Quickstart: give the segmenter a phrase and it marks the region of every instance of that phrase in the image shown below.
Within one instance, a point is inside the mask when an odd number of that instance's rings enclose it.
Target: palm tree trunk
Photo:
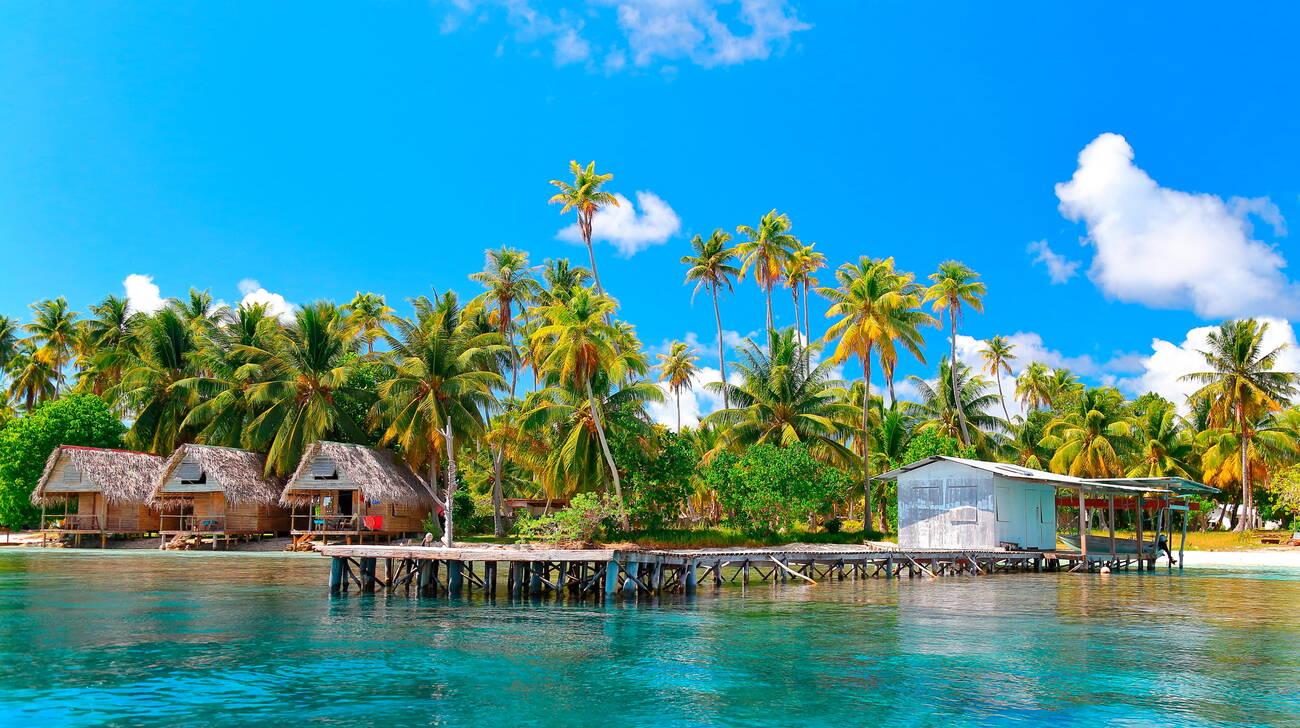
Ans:
[[[765,288],[766,302],[766,319],[767,329],[770,330],[774,328],[774,322],[772,304],[772,284],[770,281],[763,287]]]
[[[428,485],[430,492],[433,496],[436,504],[441,505],[439,497],[437,493],[438,471],[438,462],[436,458],[430,457],[429,463],[428,477],[429,481]],[[430,519],[435,531],[439,531],[436,535],[440,540],[442,536],[440,520],[437,518],[436,507]]]
[[[873,512],[870,470],[870,445],[869,416],[871,361],[871,347],[869,346],[864,357],[862,358],[864,387],[862,404],[863,452],[863,471],[864,505],[863,523],[865,528],[870,528]]]
[[[954,400],[953,402],[958,418],[963,446],[970,445],[970,440],[958,386],[958,364],[956,356],[956,305],[949,307],[951,334],[950,338],[951,342],[950,375]]]
[[[802,331],[800,324],[800,313],[798,295],[798,290],[797,285],[791,287],[794,312],[795,330],[797,333]],[[805,334],[805,346],[808,344]]]
[[[677,433],[680,434],[682,429],[681,422],[681,402],[680,389],[676,391],[676,401]]]
[[[504,450],[504,444],[500,444],[495,455],[493,466],[494,471],[493,478],[492,500],[493,506],[493,529],[495,537],[501,537],[505,536],[502,512],[503,491],[502,484],[502,477]]]
[[[445,501],[445,525],[443,539],[445,547],[451,548],[453,544],[454,520],[454,496],[457,488],[456,469],[456,463],[454,453],[453,433],[449,421],[445,433],[448,460],[447,471],[447,485]]]
[[[805,335],[805,340],[810,342],[811,340],[809,311],[808,306],[808,284],[804,283],[802,292]]]
[[[621,488],[621,483],[617,468],[607,442],[602,420],[599,413],[589,380],[584,383],[590,409],[604,457],[610,470],[620,514],[621,523],[624,530],[630,530],[630,521],[627,514]]]
[[[999,396],[1004,411],[1004,415],[1009,426],[1011,422],[1008,410],[1001,380],[1001,372],[999,367],[994,367],[994,375],[997,381]]]
[[[730,409],[725,358],[722,323],[720,313],[718,292],[717,285],[711,286],[715,312],[715,316],[718,332],[718,350],[721,376],[723,385],[724,409]]]
[[[1249,446],[1244,409],[1239,401],[1236,407],[1240,433],[1239,440],[1242,493],[1242,501],[1244,513],[1238,521],[1235,530],[1240,531],[1248,530],[1254,526],[1253,501],[1253,494],[1251,490],[1248,466],[1248,450]]]

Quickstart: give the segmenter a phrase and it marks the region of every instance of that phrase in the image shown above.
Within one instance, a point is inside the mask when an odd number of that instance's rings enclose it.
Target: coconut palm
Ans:
[[[336,436],[352,442],[366,442],[367,436],[349,412],[348,403],[369,405],[372,393],[349,386],[348,382],[357,365],[353,341],[346,333],[346,324],[337,307],[327,302],[319,302],[297,309],[293,323],[265,347],[240,347],[240,351],[275,375],[269,380],[248,387],[247,396],[256,413],[245,429],[243,439],[250,447],[266,452],[266,473],[284,476],[293,471],[309,443]]]
[[[77,312],[71,311],[65,298],[60,297],[32,304],[33,320],[23,327],[34,344],[38,345],[53,368],[55,375],[55,391],[53,395],[56,399],[65,381],[64,370],[76,342],[77,326]]]
[[[215,300],[209,292],[191,288],[184,300],[171,300],[168,305],[191,328],[195,335],[201,337],[210,335],[229,313],[229,307]]]
[[[728,245],[732,237],[720,228],[713,231],[707,239],[695,234],[691,241],[694,254],[681,257],[681,263],[689,266],[686,276],[686,283],[696,283],[691,299],[703,288],[708,290],[712,298],[718,335],[718,351],[721,379],[726,382],[727,374],[723,329],[719,303],[720,292],[725,288],[729,292],[733,291],[732,283],[741,271],[734,265],[736,249]],[[724,410],[731,406],[724,388]]]
[[[509,346],[512,373],[510,385],[510,395],[513,399],[516,394],[519,364],[519,356],[514,337],[515,306],[519,306],[522,312],[541,295],[541,287],[535,277],[537,268],[529,265],[528,253],[503,246],[500,250],[486,250],[487,263],[484,271],[469,275],[470,279],[482,284],[486,289],[474,302],[491,310],[495,317],[500,338]]]
[[[974,436],[969,443],[987,455],[992,449],[988,435],[1000,433],[1008,427],[1007,423],[988,412],[996,403],[996,396],[990,392],[991,386],[987,380],[975,373],[965,364],[958,362],[955,372],[949,359],[945,357],[939,363],[939,379],[932,383],[912,375],[909,380],[917,390],[919,401],[910,405],[909,410],[920,422],[918,428],[932,429],[960,441],[961,412],[967,421],[975,426]],[[953,392],[959,392],[959,404],[954,399]]]
[[[1134,429],[1139,451],[1125,472],[1126,477],[1161,477],[1172,476],[1193,478],[1195,449],[1192,434],[1172,403],[1159,400],[1135,418]]]
[[[1016,396],[1019,402],[1026,408],[1035,412],[1045,406],[1051,406],[1051,373],[1047,366],[1039,362],[1031,362],[1016,379]]]
[[[1069,409],[1077,396],[1083,391],[1084,386],[1074,374],[1064,367],[1058,367],[1053,369],[1047,382],[1048,399],[1050,406],[1056,409]]]
[[[562,204],[561,214],[574,210],[577,215],[580,234],[587,248],[597,292],[603,296],[604,290],[600,281],[592,242],[592,226],[594,215],[600,208],[608,206],[619,206],[619,201],[613,194],[601,190],[602,186],[613,178],[613,174],[598,174],[595,170],[595,162],[591,161],[586,167],[582,167],[575,161],[570,161],[570,172],[573,176],[572,183],[561,180],[551,180],[550,184],[561,190],[549,199],[550,204]]]
[[[950,325],[950,359],[957,360],[956,349],[957,325],[963,306],[967,306],[978,312],[982,310],[982,298],[986,292],[985,284],[976,280],[978,274],[964,264],[954,260],[942,262],[938,270],[929,277],[933,284],[926,290],[925,301],[931,302],[936,313],[947,311]],[[966,415],[961,406],[960,397],[954,388],[953,399],[956,403],[960,435],[960,441],[964,444],[971,444],[966,422]],[[954,378],[951,382],[955,388],[958,381]]]
[[[575,289],[586,286],[592,277],[590,272],[580,266],[573,266],[567,258],[545,260],[542,271],[542,278],[545,284],[538,298],[538,303],[542,305],[549,305],[568,301]]]
[[[272,380],[282,373],[276,370],[277,359],[254,355],[254,352],[270,350],[283,333],[279,318],[270,315],[267,304],[249,303],[240,306],[231,314],[229,320],[214,329],[211,336],[201,341],[197,352],[191,356],[192,369],[200,373],[177,382],[175,386],[190,393],[195,402],[182,424],[183,429],[193,432],[195,441],[216,446],[243,447],[245,428],[258,412],[248,396],[248,390],[254,385]]]
[[[622,523],[625,529],[630,528],[617,467],[608,444],[604,424],[592,385],[594,380],[601,377],[610,382],[622,381],[627,371],[626,362],[615,347],[620,333],[609,322],[616,305],[609,297],[581,288],[576,290],[568,302],[546,306],[541,312],[544,322],[531,336],[541,350],[540,369],[550,382],[570,387],[574,392],[585,394],[594,429],[613,483]]]
[[[384,296],[372,293],[362,293],[358,291],[350,302],[342,306],[341,312],[344,316],[344,330],[347,336],[354,338],[365,344],[367,354],[373,354],[375,341],[385,337],[387,331],[386,327],[395,323],[397,318],[393,309],[387,305]]]
[[[997,384],[998,393],[1007,423],[1011,422],[1002,385],[1002,376],[1011,374],[1010,362],[1016,359],[1013,353],[1014,347],[1009,340],[1001,336],[994,336],[986,342],[980,354],[985,363],[984,371],[994,378]]]
[[[143,313],[132,311],[127,300],[117,296],[109,295],[100,303],[89,306],[91,316],[80,322],[79,343],[80,355],[84,362],[77,388],[84,387],[96,395],[101,395],[120,381],[124,366],[128,363],[137,339],[140,327],[146,317]]]
[[[0,381],[18,352],[20,339],[18,335],[19,325],[14,319],[0,314]]]
[[[9,359],[9,373],[8,396],[22,405],[25,410],[29,412],[38,404],[56,396],[57,374],[48,351],[38,348],[32,340],[24,339],[17,345],[15,354]]]
[[[789,217],[773,209],[763,216],[756,227],[742,225],[737,227],[737,232],[747,237],[746,241],[739,244],[736,250],[743,263],[738,277],[743,278],[752,269],[754,279],[764,292],[766,299],[766,325],[768,329],[774,328],[772,301],[772,291],[783,277],[785,261],[798,243],[798,239],[789,233],[791,225]]]
[[[682,432],[681,413],[681,391],[693,389],[693,380],[698,370],[696,363],[699,359],[685,342],[673,341],[667,354],[659,354],[660,381],[666,382],[676,401],[677,432]]]
[[[786,263],[786,281],[791,291],[797,323],[800,317],[800,296],[802,292],[802,312],[804,341],[810,341],[810,323],[808,307],[808,289],[819,285],[819,280],[812,275],[827,266],[825,255],[815,250],[815,242],[807,245],[797,244]]]
[[[1285,346],[1266,349],[1262,341],[1269,324],[1251,319],[1225,321],[1207,336],[1207,349],[1200,351],[1208,370],[1187,374],[1181,379],[1203,385],[1191,395],[1191,400],[1206,400],[1210,402],[1210,423],[1217,428],[1234,427],[1238,435],[1239,470],[1245,516],[1237,525],[1238,531],[1254,527],[1255,519],[1250,469],[1247,464],[1253,434],[1248,424],[1266,413],[1280,411],[1297,391],[1297,373],[1276,370],[1277,361]]]
[[[167,307],[142,320],[137,350],[125,365],[121,381],[106,394],[120,411],[133,420],[125,440],[131,448],[166,455],[188,439],[191,433],[183,424],[196,399],[192,390],[177,384],[192,377],[198,345],[194,331],[177,308]]]
[[[1056,417],[1048,424],[1041,444],[1054,452],[1048,466],[1054,472],[1085,478],[1121,477],[1123,473],[1123,457],[1135,444],[1135,423],[1127,414],[1123,396],[1114,387],[1098,387],[1083,390],[1068,411]]]
[[[820,288],[818,292],[832,302],[825,315],[839,318],[827,331],[826,340],[838,340],[830,362],[838,364],[856,356],[862,367],[861,434],[857,437],[864,447],[862,455],[865,504],[865,522],[870,523],[873,511],[871,498],[869,405],[873,354],[879,349],[880,358],[896,359],[896,347],[900,344],[923,362],[919,325],[934,320],[919,309],[921,293],[909,275],[896,272],[892,258],[876,260],[863,257],[857,264],[845,264],[835,272],[839,286]]]
[[[815,348],[802,346],[793,328],[769,330],[766,349],[747,339],[739,349],[740,360],[736,366],[741,381],[737,385],[718,381],[707,385],[712,391],[728,390],[733,407],[711,413],[704,421],[721,429],[720,447],[731,448],[766,443],[785,446],[798,442],[806,444],[813,455],[824,461],[845,466],[860,466],[860,459],[840,442],[846,433],[840,424],[853,416],[855,407],[836,396],[842,385],[831,377],[830,361],[811,366],[811,357]]]

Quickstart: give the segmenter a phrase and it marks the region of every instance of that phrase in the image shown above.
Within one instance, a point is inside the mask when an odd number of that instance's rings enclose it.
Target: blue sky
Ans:
[[[1269,315],[1280,342],[1288,340],[1300,298],[1284,263],[1298,254],[1285,224],[1300,218],[1297,9],[1289,4],[1129,3],[963,5],[682,0],[591,0],[585,3],[461,2],[359,4],[143,2],[117,3],[13,2],[0,7],[0,260],[5,260],[0,312],[21,317],[36,299],[64,294],[78,309],[122,288],[128,274],[150,276],[164,298],[199,286],[232,303],[258,288],[291,304],[375,290],[398,304],[433,287],[475,293],[466,275],[482,266],[484,248],[504,244],[585,263],[584,249],[557,238],[567,221],[545,200],[570,159],[593,160],[616,176],[610,187],[636,204],[598,247],[602,277],[649,346],[696,332],[709,365],[714,329],[707,299],[692,301],[678,262],[692,234],[749,223],[773,207],[791,215],[795,233],[838,264],[862,255],[895,255],[900,266],[924,276],[944,259],[958,257],[982,273],[989,288],[985,314],[968,316],[962,328],[975,338],[1018,333],[1023,352],[1129,388],[1173,391],[1202,327],[1235,315]],[[762,296],[749,283],[724,301],[724,325],[744,335],[762,326]],[[946,345],[939,330],[928,337],[932,364]],[[788,296],[781,295],[777,319],[790,323]],[[931,367],[904,361],[904,373],[926,374]]]

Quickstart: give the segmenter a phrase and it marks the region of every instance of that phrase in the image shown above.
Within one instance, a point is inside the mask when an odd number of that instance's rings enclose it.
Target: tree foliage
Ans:
[[[780,531],[800,523],[807,523],[828,512],[832,504],[845,498],[851,486],[850,476],[844,471],[821,462],[812,456],[807,446],[798,443],[783,447],[764,443],[749,448],[738,454],[731,452],[719,453],[703,471],[703,478],[717,493],[726,521],[739,528],[750,531]]]

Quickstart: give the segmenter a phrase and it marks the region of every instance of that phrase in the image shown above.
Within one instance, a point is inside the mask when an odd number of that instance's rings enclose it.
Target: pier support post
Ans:
[[[341,557],[332,557],[331,562],[331,568],[329,580],[329,594],[333,596],[341,595],[344,577],[344,559]]]
[[[361,583],[363,593],[373,593],[375,589],[376,563],[376,558],[364,557],[360,559]]]
[[[448,564],[448,592],[450,596],[460,596],[463,590],[463,573],[464,563],[460,561],[450,561]]]
[[[530,596],[540,594],[542,590],[542,580],[541,576],[542,562],[536,562],[528,564],[530,574],[529,583],[529,592]]]
[[[619,565],[617,561],[611,560],[606,565],[604,590],[607,595],[611,595],[615,594],[618,588],[618,579]]]
[[[483,571],[483,578],[485,586],[484,595],[489,598],[495,599],[497,592],[497,563],[492,561],[484,562]]]
[[[887,557],[886,564],[886,579],[891,579],[895,577],[895,568],[893,556]]]
[[[639,568],[639,563],[634,561],[629,561],[626,565],[626,569],[628,576],[623,586],[624,593],[630,595],[634,595],[638,587],[635,578],[638,574]]]
[[[686,593],[691,594],[695,593],[697,589],[697,575],[698,559],[690,559],[687,563],[685,570],[684,586]]]
[[[427,597],[436,596],[436,591],[432,579],[432,562],[428,561],[420,561],[418,564],[418,587],[417,592],[419,597]]]

